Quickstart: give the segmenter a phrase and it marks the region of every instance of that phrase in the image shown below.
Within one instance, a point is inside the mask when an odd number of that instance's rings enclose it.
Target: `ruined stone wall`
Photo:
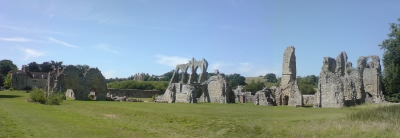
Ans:
[[[336,65],[337,63],[334,58],[329,57],[325,57],[323,61],[323,66],[320,74],[319,77],[318,89],[315,95],[316,99],[315,101],[315,105],[319,107],[334,107],[339,108],[343,106],[344,104],[344,96],[342,79],[340,74],[336,74],[336,72],[341,72],[341,71],[337,69],[342,69],[341,67]]]
[[[348,106],[352,105],[361,104],[365,102],[371,102],[378,103],[383,101],[383,96],[380,90],[381,81],[379,80],[380,72],[380,62],[378,56],[360,57],[358,61],[358,65],[357,68],[353,68],[351,62],[347,62],[347,54],[343,52],[339,54],[336,60],[332,58],[328,57],[324,57],[323,66],[319,78],[319,84],[317,93],[315,95],[315,105],[319,107],[334,107],[339,108],[344,106]],[[376,95],[370,95],[372,100],[368,100],[368,91],[370,91]],[[367,60],[371,57],[372,61],[367,63]]]
[[[95,100],[106,100],[107,90],[107,86],[105,78],[97,68],[89,68],[83,75],[79,70],[79,69],[71,65],[66,67],[60,72],[58,74],[54,71],[49,73],[47,81],[47,92],[65,92],[69,89],[71,89],[76,100],[87,100],[90,92],[95,92]]]
[[[129,89],[116,89],[108,88],[107,91],[109,95],[114,97],[115,96],[122,97],[126,96],[124,97],[131,98],[129,97],[136,98],[150,98],[154,95],[156,94],[159,95],[164,94],[161,91],[157,90],[147,90]]]
[[[365,93],[366,98],[369,98],[368,102],[377,103],[383,102],[384,101],[384,97],[382,91],[382,81],[380,77],[381,73],[380,58],[377,56],[369,56],[367,57],[360,57],[359,59],[361,66],[365,67],[362,74],[363,76],[363,84],[365,91],[366,95]],[[370,60],[369,62],[367,61]]]
[[[303,102],[304,106],[313,106],[315,101],[315,95],[302,95],[303,98]]]
[[[177,65],[172,77],[169,85],[167,89],[164,94],[156,97],[156,102],[166,102],[170,103],[179,102],[193,103],[202,102],[207,102],[230,103],[235,102],[235,96],[232,90],[228,85],[227,80],[223,74],[217,74],[216,76],[212,76],[209,80],[206,80],[208,63],[204,58],[202,61],[197,61],[193,58],[191,59],[193,60],[186,64],[181,64]],[[196,78],[196,71],[199,67],[201,69],[201,73]],[[179,80],[179,70],[181,70],[183,75],[181,80]],[[186,74],[189,67],[190,74]]]
[[[211,102],[226,103],[230,102],[229,101],[225,101],[229,99],[229,93],[226,93],[227,85],[228,85],[225,76],[221,75],[216,75],[218,76],[213,76],[209,78],[207,88],[209,93],[210,99]]]
[[[275,101],[276,101],[278,105],[284,105],[299,106],[303,106],[301,92],[298,87],[298,85],[296,79],[296,63],[295,48],[292,46],[288,46],[284,53],[284,55],[282,69],[282,75],[281,82],[279,87],[275,93]]]
[[[270,89],[264,88],[264,89],[259,91],[255,93],[254,98],[254,104],[257,105],[271,106],[276,105],[274,98],[272,94],[272,91]]]

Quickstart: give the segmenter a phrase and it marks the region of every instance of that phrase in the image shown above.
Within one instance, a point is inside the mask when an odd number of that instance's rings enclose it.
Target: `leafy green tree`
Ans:
[[[42,62],[44,63],[40,64],[40,71],[43,72],[49,72],[54,70],[53,67],[52,63],[50,62]]]
[[[275,83],[278,81],[275,74],[273,73],[269,73],[264,76],[264,77],[266,80],[266,82],[270,82]]]
[[[5,88],[7,89],[11,87],[12,78],[11,77],[11,73],[8,73],[4,80],[4,84],[3,82]]]
[[[40,64],[37,64],[36,62],[32,62],[28,64],[28,71],[31,72],[41,72],[40,68]]]
[[[5,81],[5,76],[9,75],[9,72],[13,70],[17,70],[18,69],[16,65],[10,60],[1,60],[0,63],[0,86],[4,86],[3,85]]]
[[[253,79],[251,83],[246,85],[245,87],[245,91],[256,92],[263,89],[265,86],[265,84],[259,80],[256,82],[255,83]]]
[[[397,23],[390,23],[390,28],[391,32],[388,35],[389,38],[384,40],[379,46],[380,48],[384,50],[383,58],[384,74],[383,82],[385,91],[386,99],[386,100],[390,101],[394,101],[398,102],[400,99],[400,45],[400,18],[399,18]]]
[[[18,70],[17,66],[10,60],[1,60],[0,63],[0,73],[4,76],[6,76],[10,71],[14,70]]]
[[[228,82],[232,80],[233,81],[236,83],[238,84],[236,85],[246,85],[245,81],[245,77],[244,77],[239,74],[233,73],[235,74],[231,74],[226,76],[228,80]],[[233,88],[235,87],[230,86]]]
[[[86,73],[86,71],[91,67],[88,65],[83,65],[77,64],[79,65],[75,65],[79,70],[82,75],[85,73]]]
[[[304,77],[298,76],[297,76],[296,80],[297,80],[299,88],[303,95],[304,94],[315,94],[316,90],[315,91],[314,87],[317,87],[318,82],[318,78],[314,75],[309,75]]]
[[[161,78],[160,77],[160,81],[170,81],[172,77],[175,70],[172,70],[168,72],[163,74]]]
[[[58,62],[56,61],[51,60],[51,64],[53,69],[60,68],[66,67],[65,66],[64,64],[63,66],[63,61]]]

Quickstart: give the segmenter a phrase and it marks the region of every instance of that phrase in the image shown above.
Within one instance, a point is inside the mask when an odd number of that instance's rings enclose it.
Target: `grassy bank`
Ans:
[[[274,107],[262,106],[255,106],[251,104],[229,104],[207,103],[189,104],[181,103],[169,104],[145,102],[137,102],[133,103],[123,102],[99,101],[80,101],[68,100],[64,101],[62,105],[44,105],[25,102],[29,94],[19,91],[0,91],[0,132],[0,137],[394,137],[399,135],[400,124],[393,122],[374,120],[362,120],[352,119],[348,116],[356,112],[368,111],[375,108],[375,105],[367,105],[363,106],[339,109],[329,108],[297,108],[285,106]]]

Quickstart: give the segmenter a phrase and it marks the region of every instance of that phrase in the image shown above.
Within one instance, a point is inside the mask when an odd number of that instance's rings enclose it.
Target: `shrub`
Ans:
[[[12,91],[15,89],[11,87],[10,86],[9,90]]]
[[[31,91],[30,96],[30,97],[33,102],[37,102],[43,104],[45,104],[46,100],[45,92],[43,90],[39,89],[35,89]]]
[[[158,95],[159,94],[155,94],[152,96],[152,100],[155,101],[155,99]]]
[[[57,105],[61,104],[64,98],[64,94],[59,92],[56,92],[50,93],[47,97],[45,91],[41,89],[35,89],[31,91],[30,96],[30,97],[33,102],[37,102],[42,104],[53,105]]]
[[[54,93],[50,93],[49,96],[46,97],[46,101],[45,104],[50,105],[58,105],[62,103],[64,98],[64,94],[60,92],[52,92]]]

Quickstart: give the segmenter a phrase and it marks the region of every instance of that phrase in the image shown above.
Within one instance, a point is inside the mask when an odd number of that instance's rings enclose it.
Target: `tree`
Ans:
[[[83,65],[77,64],[79,65],[75,65],[79,70],[82,75],[85,73],[86,73],[86,71],[91,67],[87,65]]]
[[[17,66],[10,60],[1,60],[0,63],[0,86],[4,86],[3,85],[5,81],[5,76],[9,75],[9,72],[13,70],[18,70]]]
[[[245,87],[245,91],[256,92],[263,89],[264,85],[265,87],[264,83],[263,83],[259,80],[256,82],[255,83],[253,79],[251,83],[246,85]]]
[[[40,64],[37,64],[36,62],[32,62],[28,64],[28,71],[31,72],[41,72],[40,68]]]
[[[380,43],[379,47],[384,50],[383,58],[384,74],[385,74],[383,80],[384,88],[385,90],[386,100],[390,101],[394,101],[398,102],[400,99],[400,45],[400,19],[399,17],[397,25],[396,23],[390,23],[390,28],[391,32],[388,35],[389,38],[384,40],[381,45]]]
[[[59,68],[63,68],[64,67],[63,62],[63,61],[58,62],[51,60],[52,69],[53,68],[55,69]]]
[[[314,87],[317,87],[318,83],[318,79],[317,76],[313,75],[309,75],[305,77],[297,76],[296,81],[297,79],[298,85],[298,86],[300,90],[302,93],[303,94],[315,94],[316,90],[315,91]]]
[[[41,72],[49,72],[54,70],[53,66],[51,62],[42,62],[44,63],[40,64],[40,68]]]
[[[246,85],[246,78],[242,76],[239,74],[234,73],[234,74],[227,75],[226,77],[228,80],[228,82],[232,80],[233,81],[236,83],[238,84],[236,85]],[[231,86],[231,88],[235,88],[233,87]]]
[[[160,77],[160,81],[170,81],[172,77],[175,70],[172,70],[168,72],[163,74],[162,77],[161,79]]]
[[[7,89],[11,87],[12,78],[11,77],[11,73],[8,73],[6,77],[5,78],[4,83],[1,83],[5,85],[3,86]]]
[[[13,70],[18,70],[17,66],[10,60],[1,60],[0,63],[0,72],[3,76],[7,76],[8,73]]]
[[[270,82],[275,83],[278,81],[275,74],[273,73],[269,73],[264,76],[264,77],[266,80],[266,82]]]

